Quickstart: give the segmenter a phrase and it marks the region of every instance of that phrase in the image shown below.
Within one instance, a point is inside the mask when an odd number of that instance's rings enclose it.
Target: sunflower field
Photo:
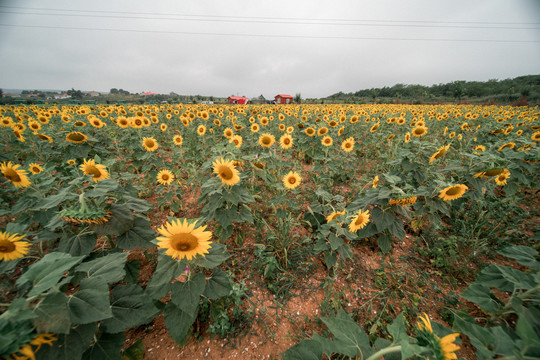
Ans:
[[[240,358],[281,357],[285,359],[357,358],[367,359],[392,358],[540,358],[540,281],[538,200],[540,124],[538,107],[447,105],[230,105],[167,104],[163,105],[43,105],[0,106],[0,359],[177,359],[183,349],[197,349],[202,340],[226,339],[231,349],[248,336],[257,336],[265,350],[246,347]],[[159,355],[152,346],[155,329],[170,347]],[[316,312],[292,308],[299,301]],[[211,352],[207,358],[232,356]]]

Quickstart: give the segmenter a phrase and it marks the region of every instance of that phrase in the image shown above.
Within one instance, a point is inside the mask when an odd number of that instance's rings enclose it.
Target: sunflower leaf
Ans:
[[[183,261],[178,261],[173,259],[167,255],[159,255],[158,260],[158,264],[156,269],[145,290],[152,299],[159,299],[166,295],[170,289],[171,280],[181,275],[186,270],[186,263]]]
[[[82,359],[85,360],[101,359],[102,360],[124,360],[120,353],[125,340],[124,333],[118,333],[114,334],[106,333],[101,333],[101,334],[95,343],[93,343],[91,347],[84,352]]]
[[[127,253],[120,252],[118,253],[112,253],[102,257],[80,264],[76,269],[77,272],[84,272],[91,278],[99,278],[108,284],[114,283],[120,281],[125,275],[125,271],[124,269],[126,260],[129,254]]]
[[[70,331],[70,321],[67,303],[69,298],[64,293],[56,291],[51,291],[34,308],[34,313],[37,317],[32,321],[38,332],[43,333],[55,333],[68,334]]]
[[[142,249],[147,249],[156,246],[150,242],[156,238],[156,232],[150,227],[150,223],[144,218],[136,217],[133,223],[133,227],[128,230],[124,233],[120,235],[116,238],[117,246],[122,249],[129,250],[137,248]]]
[[[381,232],[387,229],[391,226],[394,221],[395,217],[390,211],[386,212],[377,207],[371,211],[372,219],[375,224],[378,232]]]
[[[309,339],[307,340],[303,340],[286,351],[280,354],[283,360],[317,360],[321,359],[323,354],[322,345],[316,340]]]
[[[77,324],[85,324],[106,319],[111,317],[112,313],[109,301],[109,286],[99,278],[88,278],[81,281],[80,290],[69,297],[68,304],[71,322]]]
[[[213,241],[209,250],[209,253],[205,255],[201,262],[201,266],[207,269],[212,269],[218,266],[226,260],[232,256],[227,252],[225,245]]]
[[[133,227],[134,219],[131,210],[127,207],[123,205],[113,204],[111,207],[111,218],[106,222],[102,224],[94,225],[91,227],[96,233],[104,235],[119,235],[124,233]]]
[[[204,295],[213,300],[215,300],[221,297],[228,295],[232,289],[231,283],[229,278],[225,272],[218,268],[214,272],[212,276],[207,283],[204,291]]]
[[[88,233],[84,234],[80,234],[73,236],[63,236],[58,247],[58,251],[68,253],[73,256],[87,255],[91,253],[94,248],[97,241],[97,235],[92,233]]]
[[[54,207],[65,201],[76,199],[76,195],[71,191],[72,187],[70,186],[61,190],[57,194],[49,196],[40,201],[37,205],[32,208],[32,210],[49,209]]]
[[[58,334],[57,336],[58,340],[54,341],[52,346],[42,346],[36,354],[38,359],[43,360],[65,360],[80,359],[83,353],[90,345],[96,330],[96,323],[90,323],[92,324],[81,325],[71,328],[70,334]]]
[[[178,308],[187,313],[195,315],[194,312],[197,308],[200,300],[200,297],[204,292],[206,285],[205,277],[203,273],[198,273],[186,282],[176,282],[171,285],[171,299],[174,304],[178,306]]]
[[[192,314],[187,313],[178,308],[173,302],[169,302],[165,307],[164,312],[164,316],[165,324],[168,330],[169,334],[177,344],[183,345],[187,339],[189,335],[189,331],[192,325],[196,318],[196,312]]]
[[[523,265],[535,268],[540,268],[540,261],[536,260],[538,253],[536,250],[531,247],[524,246],[520,245],[515,246],[507,247],[500,251],[498,253],[504,256],[511,258],[515,260],[519,263]]]

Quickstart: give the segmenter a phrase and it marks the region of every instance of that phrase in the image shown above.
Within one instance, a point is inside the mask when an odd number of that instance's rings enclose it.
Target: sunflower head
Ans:
[[[413,128],[411,132],[413,136],[417,137],[421,137],[427,134],[428,130],[427,127],[423,126],[415,126],[417,127]]]
[[[70,133],[66,135],[66,140],[73,143],[83,143],[87,141],[88,139],[88,137],[82,133],[80,132],[70,132]]]
[[[174,144],[178,146],[181,146],[183,142],[183,137],[180,135],[175,135],[173,139]]]
[[[291,148],[293,144],[293,140],[292,136],[288,134],[285,134],[280,137],[280,145],[283,149],[287,149]]]
[[[299,186],[301,182],[301,178],[299,174],[296,172],[291,171],[286,175],[284,176],[283,181],[285,188],[289,189],[293,189]]]
[[[349,225],[349,231],[351,232],[355,232],[365,227],[368,223],[370,219],[370,214],[369,210],[364,210],[366,211],[359,210],[356,216],[353,217],[350,224]]]
[[[144,137],[142,143],[143,147],[149,152],[154,152],[159,146],[158,142],[153,137],[149,137],[149,138]]]
[[[93,176],[93,180],[97,183],[98,181],[103,180],[110,178],[110,174],[108,172],[105,166],[101,164],[96,164],[94,159],[88,160],[84,159],[84,163],[80,167],[80,168],[86,176],[87,175]]]
[[[24,188],[30,186],[31,184],[25,170],[19,169],[21,165],[13,165],[12,162],[2,162],[0,165],[0,170],[5,178],[6,178],[17,188]]]
[[[268,133],[263,133],[259,138],[259,144],[263,147],[271,147],[275,142],[275,137],[272,135]]]
[[[15,234],[11,234],[6,232],[0,232],[0,260],[7,261],[14,260],[22,257],[28,253],[28,248],[30,245],[30,243],[24,241],[20,241],[24,238],[24,235]]]
[[[220,158],[213,162],[213,167],[214,172],[219,176],[223,184],[232,186],[236,184],[240,181],[239,172],[234,166],[233,161],[222,158]]]
[[[333,140],[332,137],[328,136],[324,136],[321,141],[322,145],[325,145],[323,146],[328,147],[332,145],[333,144]]]
[[[33,175],[38,174],[42,172],[43,171],[43,167],[36,163],[31,163],[29,166],[29,170]]]
[[[204,256],[210,252],[208,250],[211,246],[211,242],[212,232],[206,231],[206,226],[196,227],[196,222],[190,223],[185,219],[182,220],[176,219],[161,226],[157,231],[161,236],[157,237],[159,248],[166,249],[166,254],[177,260],[187,259],[191,260],[198,255]]]
[[[206,128],[204,125],[199,125],[197,129],[197,134],[201,136],[205,134],[207,129]]]
[[[156,178],[158,182],[159,183],[163,185],[170,185],[174,180],[174,175],[170,170],[166,169],[163,170],[162,170],[157,174]]]
[[[456,185],[450,186],[440,191],[439,197],[445,201],[451,201],[459,198],[463,196],[464,194],[468,189],[467,185],[462,184],[458,184]]]
[[[430,158],[429,162],[431,163],[445,155],[450,146],[451,145],[447,145],[439,148]]]
[[[495,180],[496,184],[502,186],[507,184],[507,180],[510,176],[510,171],[507,169],[503,169],[506,171],[504,171],[495,177]]]

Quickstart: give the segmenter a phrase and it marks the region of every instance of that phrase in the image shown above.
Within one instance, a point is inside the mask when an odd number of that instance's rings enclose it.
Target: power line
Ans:
[[[198,17],[217,18],[253,19],[281,20],[306,21],[323,21],[346,22],[371,22],[394,23],[414,23],[459,24],[481,24],[504,25],[540,25],[540,23],[528,23],[506,22],[483,22],[477,21],[473,22],[455,21],[435,21],[413,20],[391,20],[369,19],[344,19],[322,18],[302,18],[280,17],[245,16],[215,15],[180,14],[168,13],[137,12],[123,11],[93,10],[60,9],[58,8],[41,8],[12,6],[0,5],[0,7],[5,8],[30,10],[51,11],[76,12],[96,13],[119,14],[145,15],[168,16]]]
[[[322,25],[345,26],[389,27],[409,27],[432,28],[455,28],[478,29],[531,30],[539,30],[540,28],[528,27],[518,27],[482,26],[452,25],[437,25],[415,24],[376,24],[344,23],[318,22],[311,22],[259,20],[236,20],[214,19],[200,19],[186,18],[182,19],[178,18],[164,17],[159,18],[153,17],[109,15],[66,14],[52,13],[9,12],[0,10],[0,14],[18,14],[27,15],[50,16],[103,18],[127,19],[150,20],[159,20],[211,22],[242,23],[259,23],[282,24],[305,25]]]
[[[77,27],[44,26],[36,25],[26,25],[4,24],[0,24],[0,26],[12,27],[29,28],[57,29],[70,30],[78,30],[101,31],[133,33],[146,33],[169,34],[195,35],[218,36],[247,37],[278,38],[307,39],[329,39],[352,40],[374,40],[397,41],[424,41],[447,42],[478,42],[501,43],[540,43],[540,41],[530,40],[509,40],[487,39],[458,39],[424,38],[396,38],[374,37],[357,37],[335,36],[315,36],[293,35],[283,35],[251,34],[225,33],[197,32],[173,31],[151,30],[121,29],[99,28]]]

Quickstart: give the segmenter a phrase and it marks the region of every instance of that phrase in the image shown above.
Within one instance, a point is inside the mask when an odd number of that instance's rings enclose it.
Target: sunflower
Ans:
[[[197,129],[197,131],[198,135],[202,136],[203,135],[206,133],[206,127],[203,125],[199,125]]]
[[[365,227],[368,223],[370,219],[370,214],[369,210],[364,211],[360,210],[359,210],[357,215],[356,216],[352,218],[351,222],[349,225],[349,231],[351,232],[355,232]]]
[[[240,148],[243,142],[243,140],[242,136],[238,135],[233,135],[231,139],[229,141],[230,143],[234,143],[237,148]]]
[[[479,155],[479,150],[480,152],[484,152],[486,151],[486,147],[482,145],[477,145],[474,149],[475,151],[473,152],[477,155]]]
[[[74,159],[70,159],[66,161],[67,164],[72,165],[76,165],[76,161]]]
[[[331,146],[333,144],[333,140],[332,137],[328,136],[324,136],[321,141],[322,145],[323,145],[327,147]]]
[[[82,170],[85,175],[89,175],[93,176],[93,180],[97,183],[98,181],[108,179],[110,176],[105,166],[101,164],[96,164],[94,159],[88,160],[84,159],[84,163],[80,166],[81,172]]]
[[[183,137],[180,135],[176,135],[173,137],[173,141],[175,145],[180,146],[182,145],[183,141]]]
[[[259,138],[259,144],[263,147],[270,147],[274,144],[275,140],[275,137],[272,135],[268,133],[263,133]]]
[[[345,215],[345,210],[344,210],[340,212],[333,212],[329,215],[326,218],[327,223],[331,222],[333,220],[339,216],[344,215]]]
[[[260,162],[256,162],[252,165],[255,167],[261,170],[264,170],[266,166],[265,165],[265,164]]]
[[[291,171],[283,177],[283,183],[286,189],[291,189],[291,190],[299,186],[301,182],[302,178],[301,179],[300,175],[296,172]]]
[[[294,132],[294,128],[293,126],[289,126],[286,128],[286,132],[289,134],[293,133]]]
[[[31,183],[28,178],[26,170],[19,169],[20,165],[13,165],[11,161],[7,163],[3,162],[0,165],[0,169],[3,175],[17,188],[23,188],[27,187],[31,185]]]
[[[42,172],[43,171],[43,167],[36,163],[31,163],[29,166],[29,170],[33,175],[38,174]]]
[[[417,325],[419,332],[417,335],[418,341],[424,346],[428,347],[431,351],[436,359],[451,360],[457,360],[457,355],[454,353],[461,348],[453,343],[460,334],[458,333],[449,334],[441,338],[434,334],[428,315],[424,313],[424,317],[420,316]]]
[[[494,178],[497,185],[501,185],[502,186],[507,184],[507,180],[510,176],[510,171],[507,169],[503,169],[506,170]]]
[[[148,138],[144,137],[142,143],[143,147],[149,152],[154,152],[159,146],[159,145],[156,140],[152,137]]]
[[[379,178],[377,174],[374,178],[373,182],[372,183],[372,188],[376,188],[378,186]]]
[[[304,130],[305,134],[311,137],[312,135],[313,137],[315,133],[315,129],[310,127],[309,127]]]
[[[451,145],[447,145],[439,148],[430,158],[429,162],[431,163],[445,155],[450,146]]]
[[[440,193],[439,197],[443,199],[445,201],[451,201],[459,198],[463,196],[464,194],[468,189],[467,185],[462,184],[458,184],[456,185],[450,186],[440,191]]]
[[[536,141],[540,141],[540,131],[536,131],[538,132],[533,133],[532,137],[531,135],[531,140]]]
[[[497,176],[505,172],[508,172],[509,174],[509,170],[504,168],[495,168],[482,172],[478,173],[473,176],[476,178],[481,178],[488,177]]]
[[[40,123],[38,122],[33,121],[29,121],[27,126],[35,132],[39,131],[42,128]]]
[[[212,232],[206,231],[206,225],[195,228],[196,222],[189,224],[186,218],[182,220],[178,219],[168,222],[157,230],[162,236],[157,237],[158,243],[158,247],[166,250],[165,254],[170,256],[176,260],[186,259],[190,260],[194,258],[198,255],[204,256],[210,252],[208,250],[211,246],[211,242]]]
[[[516,144],[514,142],[511,142],[504,144],[501,146],[500,146],[498,150],[499,152],[506,148],[512,149],[514,148]]]
[[[174,174],[169,170],[168,169],[164,169],[159,172],[156,177],[157,182],[163,185],[170,185],[174,180]]]
[[[165,123],[161,123],[163,124],[160,124],[160,129],[163,133],[164,132],[167,130],[167,125]]]
[[[80,132],[71,132],[67,135],[66,136],[66,140],[73,143],[83,143],[87,141],[88,139],[88,137],[84,134]]]
[[[343,141],[341,146],[342,150],[346,152],[350,152],[354,150],[355,141],[353,137],[351,137]]]
[[[232,186],[236,184],[240,181],[239,172],[235,167],[231,160],[227,160],[223,158],[220,158],[213,162],[213,169],[214,173],[218,174],[223,184]]]
[[[232,129],[230,128],[226,128],[223,132],[224,136],[228,139],[231,139],[233,137],[234,133]]]
[[[423,126],[416,126],[416,127],[412,129],[412,135],[416,137],[420,137],[426,135],[428,131],[427,127]]]
[[[328,128],[326,127],[322,127],[317,130],[317,135],[319,136],[323,136],[327,134],[328,132]]]
[[[255,133],[259,131],[260,127],[259,125],[255,123],[256,124],[252,124],[250,128],[251,130],[251,132]]]
[[[17,259],[22,257],[27,254],[29,250],[27,249],[30,245],[30,243],[23,241],[19,241],[24,238],[24,235],[12,234],[5,232],[0,232],[0,260],[8,261]]]
[[[409,142],[411,137],[410,132],[407,132],[405,136],[405,143],[408,143]]]
[[[373,133],[379,128],[380,124],[381,123],[377,123],[371,127],[370,132]]]
[[[293,138],[289,134],[285,134],[281,136],[279,142],[280,140],[280,146],[284,149],[288,149],[292,147],[293,143]]]

